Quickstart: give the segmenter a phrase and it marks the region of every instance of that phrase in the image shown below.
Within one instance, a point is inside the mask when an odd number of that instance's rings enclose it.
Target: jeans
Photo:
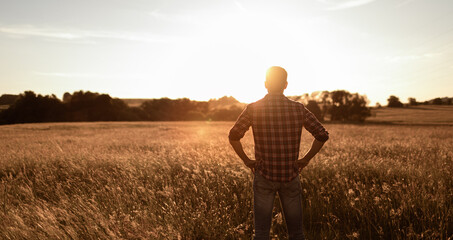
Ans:
[[[302,226],[302,216],[301,187],[299,177],[296,178],[289,182],[273,182],[266,179],[257,172],[256,171],[253,183],[254,199],[254,210],[255,240],[269,239],[272,216],[273,206],[276,193],[278,192],[286,223],[290,240],[301,239],[305,239]]]

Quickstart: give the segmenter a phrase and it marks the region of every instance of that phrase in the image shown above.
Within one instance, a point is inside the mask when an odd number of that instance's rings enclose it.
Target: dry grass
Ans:
[[[252,234],[252,210],[251,174],[240,162],[227,143],[227,132],[233,123],[55,123],[0,126],[0,239],[249,239]],[[327,124],[332,137],[323,150],[303,172],[301,176],[304,198],[305,229],[310,239],[453,239],[453,126],[418,126],[335,125]],[[285,229],[277,205],[271,233],[285,239]],[[252,139],[249,133],[244,141],[248,152],[252,153]],[[305,131],[302,151],[308,149],[310,139]]]

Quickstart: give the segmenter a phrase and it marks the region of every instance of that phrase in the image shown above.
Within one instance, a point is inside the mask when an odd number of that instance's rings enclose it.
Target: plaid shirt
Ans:
[[[252,127],[255,145],[256,170],[263,176],[270,181],[285,182],[290,181],[298,176],[299,172],[295,162],[298,160],[302,129],[303,127],[307,130],[319,141],[323,142],[327,141],[329,137],[328,133],[314,115],[303,104],[288,99],[282,94],[268,94],[262,99],[248,105],[241,114],[229,133],[229,140],[240,140],[251,125]]]

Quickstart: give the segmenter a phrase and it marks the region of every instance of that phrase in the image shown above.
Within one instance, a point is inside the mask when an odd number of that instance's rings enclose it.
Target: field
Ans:
[[[253,233],[252,192],[252,173],[244,167],[228,144],[227,134],[232,122],[199,122],[105,123],[55,123],[0,126],[0,239],[250,239]],[[300,175],[304,195],[304,228],[309,239],[453,239],[453,126],[378,125],[326,124],[331,137],[321,152]],[[286,239],[284,220],[276,203],[272,232],[276,239]],[[253,148],[252,136],[249,132],[244,139],[245,150],[252,156]],[[301,152],[306,151],[312,138],[304,131]]]
[[[453,125],[453,106],[449,105],[419,105],[421,106],[416,106],[401,108],[389,108],[385,107],[372,109],[372,116],[365,121],[369,122],[385,123],[400,124],[406,124],[429,125]]]

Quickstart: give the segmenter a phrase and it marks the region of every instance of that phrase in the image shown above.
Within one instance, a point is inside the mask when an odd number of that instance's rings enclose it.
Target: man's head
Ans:
[[[275,66],[273,66],[268,69],[266,73],[266,77],[265,86],[269,93],[283,93],[287,86],[287,73],[285,69],[281,67]]]

